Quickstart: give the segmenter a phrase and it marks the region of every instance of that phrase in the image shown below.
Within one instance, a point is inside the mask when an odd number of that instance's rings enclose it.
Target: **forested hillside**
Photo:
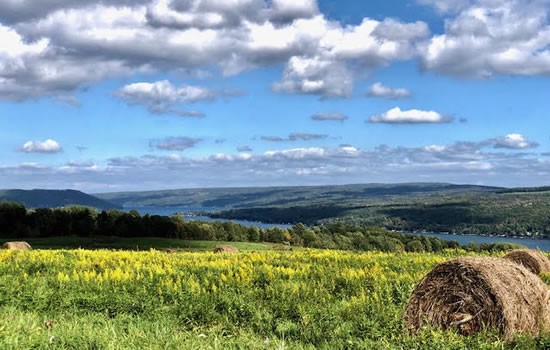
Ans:
[[[87,206],[99,209],[105,209],[122,208],[118,205],[79,191],[73,190],[46,190],[40,189],[26,190],[12,189],[10,190],[0,190],[0,201],[14,202],[22,204],[29,208],[51,208],[62,207],[72,205],[76,205]]]
[[[94,194],[100,198],[127,207],[158,206],[187,206],[201,208],[240,208],[294,206],[309,206],[315,204],[325,204],[344,203],[403,200],[407,198],[423,196],[435,196],[468,193],[493,193],[503,188],[471,185],[458,185],[443,183],[405,183],[403,184],[361,184],[347,185],[313,186],[242,188],[208,188],[137,192],[110,193]]]
[[[322,205],[293,206],[272,208],[266,207],[235,209],[212,213],[212,216],[223,218],[255,220],[253,221],[317,224],[335,222],[342,222],[347,224],[372,225],[394,230],[409,231],[451,232],[465,234],[543,237],[550,237],[550,191],[516,191],[508,190],[494,193],[470,193],[442,194],[435,196],[412,196],[387,200],[363,202],[346,202]]]
[[[449,248],[458,248],[459,244],[453,241],[447,241],[431,237],[422,237],[400,234],[376,227],[356,226],[340,223],[311,227],[300,224],[294,225],[291,229],[247,227],[231,222],[214,222],[186,221],[180,216],[141,215],[135,211],[125,212],[113,210],[99,212],[86,207],[71,207],[59,209],[44,208],[28,210],[20,204],[0,203],[0,238],[18,238],[16,239],[78,236],[87,237],[125,237],[129,238],[148,237],[156,237],[189,240],[211,241],[262,242],[283,243],[290,248],[291,246],[355,250],[374,250],[390,252],[412,251],[417,252],[434,252]],[[488,250],[499,250],[511,247],[503,244],[494,244],[468,248]]]

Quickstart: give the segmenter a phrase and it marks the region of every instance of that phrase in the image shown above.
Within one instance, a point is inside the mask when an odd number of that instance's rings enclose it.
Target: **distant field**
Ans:
[[[216,246],[226,244],[232,245],[243,251],[285,250],[289,250],[289,247],[281,244],[265,243],[240,242],[205,241],[172,239],[152,237],[127,238],[115,237],[87,237],[69,236],[67,237],[29,238],[25,240],[35,249],[72,249],[76,248],[91,249],[107,249],[138,250],[161,249],[174,248],[179,250],[190,251],[205,251],[214,249]],[[292,249],[299,249],[297,246]]]
[[[32,251],[0,251],[0,349],[324,349],[534,349],[550,346],[550,337],[532,338],[518,335],[511,343],[506,343],[490,332],[467,338],[450,331],[427,330],[418,336],[411,336],[405,331],[402,320],[404,308],[414,285],[435,265],[452,257],[464,255],[465,251],[448,251],[442,254],[402,253],[398,254],[308,250],[293,252],[262,251],[233,254],[219,254],[200,252],[184,252],[171,255],[161,251],[59,250],[36,250]]]

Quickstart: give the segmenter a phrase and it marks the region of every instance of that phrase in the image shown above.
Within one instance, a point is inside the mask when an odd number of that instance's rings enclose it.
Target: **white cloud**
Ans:
[[[373,115],[367,120],[372,123],[404,124],[434,124],[449,123],[453,121],[453,118],[434,111],[427,111],[414,109],[402,111],[398,106],[380,115]]]
[[[105,163],[98,161],[69,162],[60,166],[48,166],[38,163],[25,163],[13,165],[0,164],[0,176],[5,187],[14,187],[22,183],[31,188],[64,188],[68,187],[97,192],[109,190],[137,190],[191,187],[214,187],[222,183],[226,186],[310,185],[319,184],[382,182],[388,183],[417,181],[421,178],[427,181],[439,181],[461,183],[476,183],[481,177],[486,184],[507,186],[537,184],[546,180],[550,171],[550,160],[541,153],[517,152],[513,149],[495,147],[497,137],[478,141],[462,141],[448,144],[411,147],[391,147],[382,145],[370,150],[362,150],[347,144],[336,148],[326,147],[275,149],[262,154],[240,153],[220,153],[202,157],[188,157],[178,152],[164,155],[144,155],[140,157],[117,157],[109,159]]]
[[[424,69],[461,77],[485,78],[497,75],[550,75],[550,25],[547,14],[547,1],[530,0],[526,1],[514,0],[507,1],[477,0],[461,11],[455,18],[449,19],[445,22],[445,33],[433,37],[422,51]]]
[[[473,1],[469,0],[417,0],[419,4],[425,5],[429,5],[435,7],[435,9],[441,13],[453,13],[458,11],[464,8],[469,5]]]
[[[58,168],[59,172],[71,174],[69,173],[95,172],[102,171],[102,169],[96,165],[93,161],[89,161],[81,162],[70,161],[63,165]]]
[[[0,40],[2,44],[0,48],[0,98],[17,101],[44,96],[56,97],[56,101],[77,103],[72,96],[74,92],[89,83],[103,79],[111,74],[118,75],[127,74],[130,70],[119,61],[115,60],[102,61],[88,55],[80,57],[71,56],[70,49],[56,46],[50,38],[42,37],[41,35],[26,37],[18,30],[0,24]],[[133,71],[140,72],[139,68]]]
[[[369,89],[368,96],[375,97],[379,97],[393,100],[406,98],[411,97],[411,93],[409,90],[402,88],[392,88],[384,86],[382,83],[378,82],[372,85]]]
[[[315,147],[309,148],[298,148],[285,150],[269,151],[265,152],[264,156],[268,158],[276,158],[297,159],[301,159],[314,157],[315,158],[320,158],[324,157],[327,153],[326,149]]]
[[[117,0],[110,2],[99,0],[84,3],[71,0],[45,0],[38,5],[26,0],[15,2],[11,0],[0,4],[0,20],[4,17],[1,8],[18,12],[7,23],[18,22],[11,25],[0,25],[3,48],[0,52],[0,99],[21,100],[46,96],[67,99],[76,91],[98,81],[139,73],[153,73],[207,71],[211,74],[220,71],[226,75],[239,73],[245,70],[287,63],[285,75],[275,86],[275,90],[293,93],[316,94],[325,97],[348,97],[353,90],[353,71],[368,72],[397,60],[409,59],[417,52],[417,44],[430,33],[425,22],[404,23],[393,20],[378,21],[366,18],[360,25],[344,25],[320,14],[315,0],[288,1],[238,0],[225,1],[205,0],[143,0],[139,1]],[[6,47],[10,48],[10,55],[1,56]]]
[[[273,0],[272,5],[272,10],[271,19],[275,21],[290,21],[301,18],[311,18],[319,13],[319,9],[316,0]]]
[[[274,91],[291,93],[296,94],[306,94],[319,95],[325,97],[348,97],[352,95],[354,83],[352,72],[347,68],[345,64],[335,61],[325,60],[318,57],[313,58],[299,57],[291,57],[288,63],[284,73],[283,79],[272,86]]]
[[[203,117],[202,113],[194,111],[180,111],[174,108],[174,105],[181,103],[194,103],[202,101],[210,101],[216,99],[215,92],[205,88],[187,85],[177,87],[167,80],[150,83],[146,82],[132,83],[121,88],[114,94],[130,104],[138,104],[146,106],[150,112],[156,114],[171,113],[186,117]]]
[[[447,147],[442,145],[430,145],[424,147],[424,150],[428,152],[443,152],[447,150]]]
[[[393,62],[421,56],[423,69],[463,77],[485,77],[500,74],[525,75],[550,75],[550,27],[544,0],[510,1],[481,0],[461,1],[417,0],[432,5],[451,16],[445,21],[445,32],[429,39],[430,31],[425,22],[403,22],[393,19],[376,20],[366,17],[357,25],[348,25],[329,19],[320,12],[316,1],[210,0],[95,0],[87,2],[72,0],[8,0],[0,3],[0,99],[18,101],[45,96],[53,97],[58,101],[70,101],[74,93],[99,81],[141,73],[204,72],[211,75],[232,75],[247,70],[286,64],[283,77],[272,85],[274,91],[330,97],[350,97],[353,93],[355,82],[368,76],[370,72]],[[386,96],[402,96],[403,91],[381,93]]]
[[[118,90],[116,94],[120,97],[130,102],[152,104],[156,105],[160,104],[181,102],[192,103],[204,100],[213,100],[214,94],[209,90],[204,88],[186,85],[178,87],[166,80],[151,83],[143,82],[130,84],[125,86]]]
[[[538,143],[528,140],[524,135],[515,133],[513,134],[509,134],[503,137],[497,138],[496,137],[494,147],[496,148],[519,149],[525,149],[534,148],[538,147]]]
[[[65,9],[83,8],[90,5],[90,2],[78,0],[43,0],[39,1],[31,0],[4,0],[0,2],[0,22],[7,23],[15,23],[27,21],[43,17],[55,11]],[[94,4],[103,4],[116,6],[135,5],[146,3],[149,0],[95,0]]]
[[[62,148],[58,142],[52,139],[48,139],[43,141],[28,141],[23,144],[18,150],[25,153],[57,153],[62,152]]]
[[[227,0],[223,1],[211,0],[154,0],[148,5],[147,12],[147,18],[149,23],[154,26],[163,27],[169,27],[181,29],[194,28],[207,29],[211,29],[233,27],[239,26],[245,20],[249,21],[260,22],[267,19],[269,12],[262,0]]]
[[[246,161],[252,159],[253,156],[249,153],[229,154],[219,153],[209,157],[210,160],[217,161],[233,162],[236,161]]]

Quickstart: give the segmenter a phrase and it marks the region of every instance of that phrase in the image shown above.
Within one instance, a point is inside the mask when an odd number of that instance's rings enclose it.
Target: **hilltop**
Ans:
[[[53,190],[35,189],[31,190],[10,189],[6,190],[0,190],[0,201],[14,202],[23,204],[28,208],[54,208],[72,205],[88,206],[102,210],[109,209],[120,209],[121,206],[93,196],[77,190]]]

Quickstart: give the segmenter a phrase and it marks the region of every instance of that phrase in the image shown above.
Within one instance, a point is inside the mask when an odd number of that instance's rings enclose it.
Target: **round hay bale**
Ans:
[[[414,289],[407,305],[404,316],[405,325],[411,333],[415,334],[426,325],[443,329],[455,329],[463,335],[471,335],[484,329],[495,329],[506,339],[510,339],[514,333],[522,333],[537,336],[541,330],[550,331],[550,317],[548,305],[549,295],[548,288],[540,278],[522,266],[504,259],[485,257],[470,257],[456,259],[440,264],[427,274]]]
[[[515,263],[522,265],[532,272],[536,274],[545,273],[550,272],[550,260],[541,252],[537,250],[525,249],[515,249],[506,254],[504,258],[509,260]]]
[[[17,250],[31,250],[32,248],[29,243],[22,241],[15,241],[13,242],[7,242],[2,245],[2,249]]]
[[[239,253],[239,249],[233,246],[229,245],[220,245],[213,249],[214,253]]]

